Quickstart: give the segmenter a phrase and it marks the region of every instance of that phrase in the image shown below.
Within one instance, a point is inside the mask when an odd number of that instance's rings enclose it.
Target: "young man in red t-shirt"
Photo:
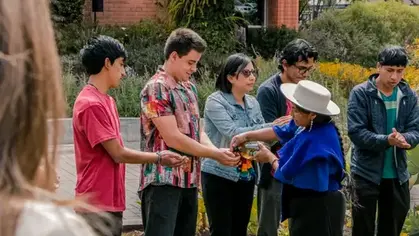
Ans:
[[[122,235],[122,214],[125,209],[125,163],[157,163],[167,166],[173,167],[181,166],[186,158],[169,151],[163,151],[155,153],[138,151],[125,148],[120,132],[120,122],[116,104],[113,98],[107,94],[108,89],[118,87],[125,74],[124,63],[126,56],[126,52],[122,44],[113,38],[105,36],[99,36],[91,39],[81,51],[82,62],[89,76],[89,82],[82,90],[76,99],[73,110],[73,128],[77,175],[76,196],[89,196],[89,203],[100,211],[105,211],[110,213],[116,224],[111,227],[114,235]],[[91,222],[96,213],[80,213]]]

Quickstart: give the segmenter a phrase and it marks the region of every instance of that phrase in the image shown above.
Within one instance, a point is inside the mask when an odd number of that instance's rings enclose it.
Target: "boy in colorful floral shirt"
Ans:
[[[189,81],[190,76],[196,71],[198,62],[206,47],[206,42],[196,33],[189,29],[181,28],[172,32],[165,45],[165,63],[147,83],[141,93],[141,114],[142,134],[146,139],[145,150],[171,150],[189,157],[189,161],[185,167],[169,168],[156,164],[145,164],[140,167],[140,182],[139,195],[141,199],[142,214],[145,231],[145,236],[194,236],[196,228],[198,186],[200,179],[200,157],[212,158],[226,165],[234,166],[238,164],[240,157],[236,156],[227,149],[217,149],[209,140],[200,124],[197,90],[194,84]]]

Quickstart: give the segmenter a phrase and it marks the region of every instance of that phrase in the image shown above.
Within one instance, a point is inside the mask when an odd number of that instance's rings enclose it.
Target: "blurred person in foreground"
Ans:
[[[50,236],[54,235],[65,236],[89,236],[95,234],[85,221],[70,209],[75,206],[86,207],[84,203],[77,201],[63,201],[55,196],[56,182],[57,145],[61,126],[58,119],[65,117],[64,109],[65,105],[61,84],[60,64],[55,42],[49,7],[50,1],[42,0],[0,0],[0,128],[1,132],[0,139],[0,236]],[[52,150],[48,151],[51,144]]]

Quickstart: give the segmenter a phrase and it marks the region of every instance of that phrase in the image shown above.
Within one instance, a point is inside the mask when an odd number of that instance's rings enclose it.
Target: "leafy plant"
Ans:
[[[338,60],[350,63],[355,63],[367,67],[374,67],[376,63],[376,57],[381,48],[389,44],[405,45],[412,42],[414,38],[419,37],[419,9],[399,2],[390,1],[388,2],[357,2],[342,10],[330,10],[322,13],[320,17],[310,23],[302,31],[302,36],[315,45],[321,55],[322,59],[330,61]]]
[[[83,8],[85,1],[83,0],[51,0],[51,6],[52,18],[55,23],[66,24],[81,23],[81,22],[83,18]]]
[[[402,232],[407,234],[411,236],[419,236],[419,215],[416,209],[416,207],[414,207],[414,209],[409,211],[408,215],[406,218],[405,223],[403,226],[403,230]]]
[[[249,46],[248,51],[251,51],[248,53],[255,53],[261,56],[266,59],[270,59],[274,56],[277,51],[281,51],[289,42],[298,37],[298,34],[296,30],[287,28],[284,25],[280,27],[272,27],[264,28],[249,30],[248,36],[246,39],[246,41]]]
[[[189,26],[189,25],[193,19],[203,17],[204,15],[204,9],[205,9],[217,4],[217,0],[170,0],[168,7],[169,9],[169,13],[171,17],[174,22],[185,22],[185,26]]]

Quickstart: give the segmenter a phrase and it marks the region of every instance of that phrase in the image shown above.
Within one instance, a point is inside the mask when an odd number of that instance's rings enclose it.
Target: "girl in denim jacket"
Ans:
[[[256,81],[256,67],[249,57],[243,54],[235,54],[228,57],[216,81],[216,91],[207,98],[204,111],[205,131],[213,144],[219,148],[228,148],[232,137],[239,134],[247,131],[260,129],[269,126],[265,123],[257,101],[253,96],[246,94],[252,90]],[[232,167],[226,166],[212,159],[206,158],[202,161],[202,184],[203,196],[209,221],[211,236],[246,236],[253,201],[256,178],[256,167],[255,163],[244,158],[238,167]]]

